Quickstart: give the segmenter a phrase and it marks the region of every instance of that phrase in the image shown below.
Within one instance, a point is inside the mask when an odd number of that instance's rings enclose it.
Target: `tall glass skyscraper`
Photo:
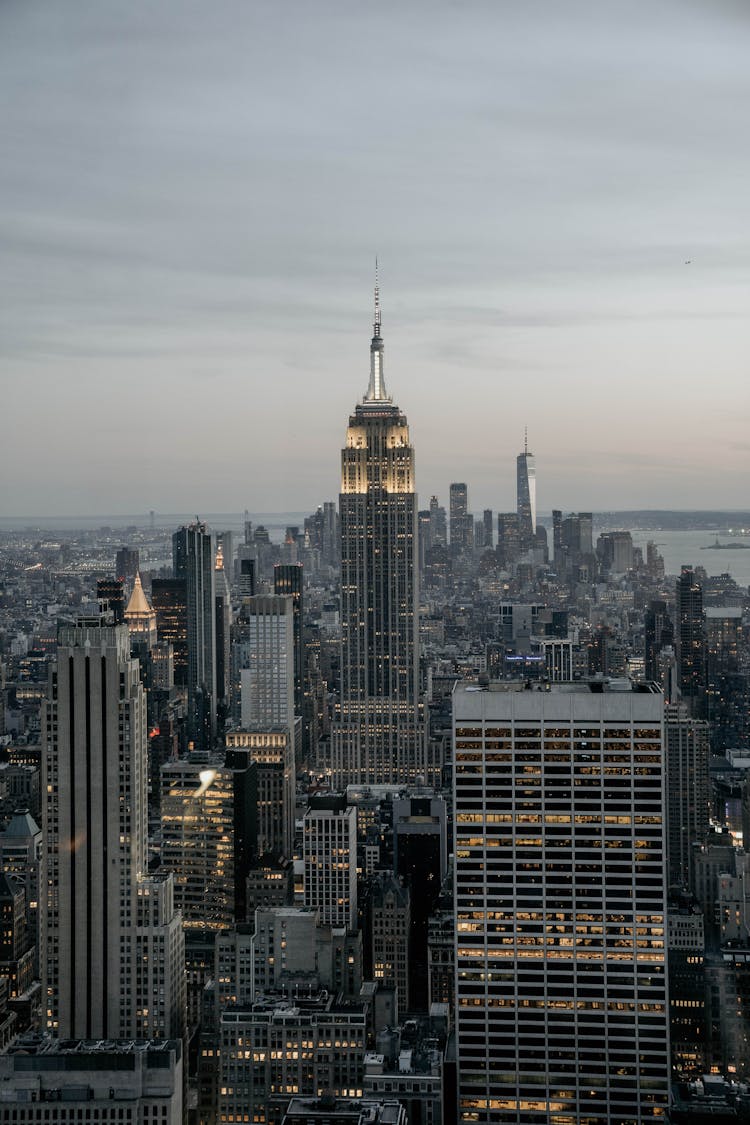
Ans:
[[[534,456],[528,451],[527,440],[525,435],[523,452],[517,456],[517,512],[519,520],[519,530],[522,547],[526,547],[530,545],[536,533],[536,486]]]
[[[417,501],[414,482],[414,457],[406,417],[387,394],[384,380],[380,304],[376,285],[374,328],[370,351],[370,380],[366,395],[350,417],[343,457],[340,502],[341,550],[341,618],[342,622],[341,695],[333,736],[333,779],[335,784],[413,781],[424,772],[424,740],[418,701],[418,630]]]

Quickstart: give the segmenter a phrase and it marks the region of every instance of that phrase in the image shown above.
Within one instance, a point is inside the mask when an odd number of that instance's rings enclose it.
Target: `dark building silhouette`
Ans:
[[[173,548],[173,569],[175,578],[184,578],[186,583],[188,678],[188,727],[190,736],[199,747],[208,748],[213,742],[217,729],[217,683],[215,539],[204,523],[196,522],[175,532],[172,538]]]
[[[177,687],[187,687],[188,658],[187,653],[187,586],[185,578],[160,579],[154,578],[151,584],[151,601],[157,617],[157,629],[159,640],[169,642],[173,647],[174,670],[174,682]]]
[[[112,577],[97,580],[97,598],[104,611],[109,610],[114,614],[114,624],[122,624],[124,620],[125,601],[124,580],[120,578]]]
[[[138,549],[123,547],[116,552],[115,561],[115,574],[116,578],[126,581],[134,579],[136,574],[139,570],[139,553]]]
[[[676,587],[676,606],[675,610],[677,671],[677,678],[680,694],[689,704],[692,714],[699,716],[703,713],[706,665],[706,646],[702,586],[696,581],[692,568],[683,566]]]

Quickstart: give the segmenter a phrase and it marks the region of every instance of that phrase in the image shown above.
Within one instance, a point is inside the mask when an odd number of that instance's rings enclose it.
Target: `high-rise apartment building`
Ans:
[[[347,805],[346,797],[315,797],[303,818],[304,898],[305,906],[317,909],[322,924],[353,929],[356,923],[357,911],[357,844],[356,829],[357,811],[355,806]]]
[[[41,905],[45,1020],[48,1032],[62,1039],[102,1039],[182,1035],[184,1017],[184,950],[178,918],[171,908],[171,886],[162,886],[159,917],[144,918],[140,897],[152,884],[147,875],[147,746],[146,703],[137,660],[131,659],[127,626],[113,626],[103,617],[80,618],[75,625],[60,627],[56,663],[51,667],[45,713],[44,900]],[[161,948],[154,970],[159,978],[155,999],[144,991],[139,955],[144,942]]]
[[[379,300],[376,288],[374,332],[370,350],[370,380],[367,393],[350,418],[345,448],[342,452],[342,482],[340,498],[341,551],[341,620],[342,630],[340,702],[332,740],[334,785],[410,781],[423,773],[425,741],[418,700],[418,625],[417,500],[414,481],[414,452],[410,442],[406,417],[387,395],[383,375],[383,348]]]
[[[669,1101],[670,1068],[665,943],[663,699],[654,686],[598,683],[552,684],[548,690],[530,690],[521,684],[492,683],[486,688],[458,684],[453,696],[457,1012],[457,1055],[459,1062],[459,1120],[486,1123],[643,1123],[663,1115]]]
[[[186,580],[188,676],[187,674],[189,735],[200,748],[207,749],[212,745],[217,730],[217,694],[215,544],[214,537],[204,523],[196,522],[175,532],[172,536],[174,578]]]
[[[522,545],[525,549],[532,545],[536,532],[536,486],[534,457],[528,450],[526,435],[524,441],[524,451],[517,456],[517,511],[519,522],[519,531]]]

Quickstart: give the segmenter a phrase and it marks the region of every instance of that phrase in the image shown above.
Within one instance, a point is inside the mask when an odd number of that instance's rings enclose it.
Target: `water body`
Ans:
[[[750,583],[750,550],[705,550],[701,548],[710,547],[716,542],[717,534],[706,530],[663,530],[659,529],[644,531],[632,529],[633,544],[642,547],[645,556],[647,541],[655,542],[665,562],[665,569],[668,574],[679,574],[682,565],[702,566],[710,577],[726,573],[730,574],[739,585],[747,587]],[[737,537],[719,533],[719,543],[742,543],[750,546],[750,537]]]

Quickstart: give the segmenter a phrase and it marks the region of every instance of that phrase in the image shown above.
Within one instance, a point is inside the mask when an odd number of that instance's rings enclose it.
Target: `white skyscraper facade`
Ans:
[[[255,596],[244,600],[234,648],[234,657],[239,678],[241,695],[240,720],[243,729],[259,728],[264,729],[284,727],[294,730],[294,627],[292,598],[287,596]]]
[[[460,1121],[608,1125],[646,1122],[663,1116],[669,1097],[669,1026],[665,956],[666,919],[663,716],[663,696],[652,685],[553,683],[548,689],[526,690],[522,684],[459,685],[454,692],[454,765],[457,1052],[459,1063],[459,1117]]]
[[[417,497],[415,491],[414,456],[406,418],[385,389],[379,298],[376,288],[375,322],[370,351],[370,380],[367,393],[350,418],[342,460],[342,478],[340,500],[341,550],[341,614],[342,632],[340,705],[332,733],[334,784],[407,782],[424,773],[424,741],[418,698],[418,628]]]

